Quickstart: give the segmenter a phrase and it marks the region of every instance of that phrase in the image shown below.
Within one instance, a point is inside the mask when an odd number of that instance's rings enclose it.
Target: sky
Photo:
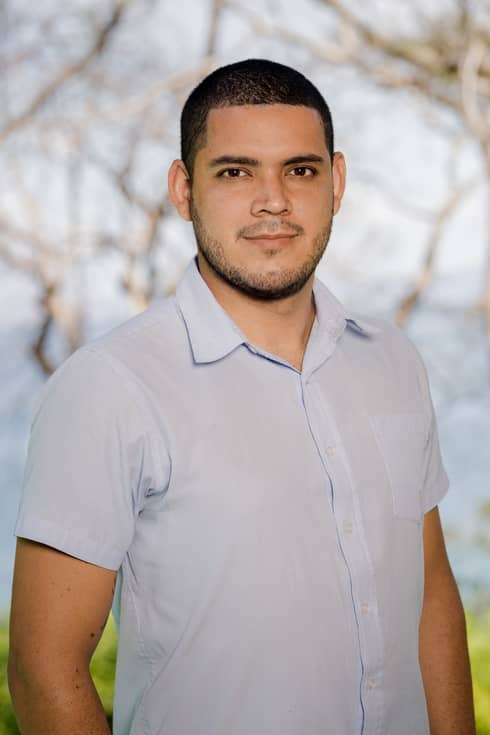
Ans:
[[[454,186],[471,179],[481,164],[476,149],[467,136],[461,136],[456,156],[441,129],[454,131],[454,120],[430,112],[419,99],[374,89],[362,76],[350,69],[314,65],[308,51],[283,44],[275,33],[262,37],[251,28],[246,16],[227,10],[219,35],[215,63],[225,63],[249,56],[262,56],[297,66],[318,85],[332,107],[338,148],[345,152],[348,168],[347,192],[327,251],[317,273],[347,305],[360,313],[382,315],[393,319],[395,303],[413,284],[430,235],[430,221]],[[447,225],[435,267],[434,283],[407,329],[426,360],[440,423],[441,444],[454,489],[441,509],[452,539],[453,562],[460,579],[481,579],[488,556],[468,551],[468,544],[481,527],[478,509],[488,495],[489,462],[484,441],[489,429],[488,358],[474,306],[481,289],[488,226],[487,191],[483,183],[476,185]],[[29,352],[39,321],[39,288],[33,279],[0,265],[0,318],[2,398],[0,405],[0,457],[4,471],[0,477],[3,514],[0,520],[0,606],[7,604],[14,547],[12,531],[20,491],[30,415],[43,379]],[[194,70],[202,62],[208,3],[182,0],[178,4],[162,2],[135,2],[133,17],[122,35],[121,67],[117,71],[123,81],[128,68],[143,68],[143,77],[152,79],[156,72],[148,60],[159,59],[170,75]],[[90,224],[103,217],[108,226],[120,217],[119,203],[113,199],[108,186],[93,170],[86,171],[80,188],[86,231],[81,232],[82,256],[67,278],[67,289],[74,299],[82,294],[87,318],[86,339],[93,338],[134,313],[120,285],[124,273],[122,260],[113,250],[94,260],[90,250]],[[65,238],[69,213],[64,172],[71,152],[68,135],[45,139],[45,146],[57,154],[57,167],[30,152],[35,139],[7,150],[9,160],[23,161],[26,187],[39,206],[41,219],[57,241]],[[251,1],[240,5],[259,15],[262,21],[278,23],[319,43],[332,37],[329,17],[315,0],[268,2]],[[178,110],[188,90],[176,94],[162,111],[167,127],[163,149],[149,146],[139,154],[137,184],[156,188],[164,186],[166,167],[178,153]],[[175,284],[194,251],[192,228],[171,215],[163,225],[164,248],[159,252],[157,265],[162,272],[162,290]],[[12,179],[0,179],[0,210],[24,222],[25,215]],[[124,142],[117,125],[89,133],[104,152],[115,157]],[[409,4],[377,2],[386,28],[388,23],[412,25]],[[24,0],[17,0],[15,9],[26,12],[32,23],[41,12],[48,19],[60,6],[53,0],[34,6]],[[72,28],[69,10],[78,8],[100,14],[108,4],[87,0],[65,3],[63,34]],[[59,107],[68,117],[83,104],[83,89],[74,88],[68,108]],[[128,226],[127,240],[137,236],[142,225],[136,214]],[[423,4],[428,13],[441,8],[441,2]],[[61,357],[65,346],[54,341],[52,350]],[[139,97],[137,87],[130,92],[133,103]]]

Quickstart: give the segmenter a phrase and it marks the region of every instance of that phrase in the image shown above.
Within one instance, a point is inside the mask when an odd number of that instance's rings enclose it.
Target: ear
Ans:
[[[335,152],[333,157],[332,168],[333,201],[333,213],[336,215],[340,208],[343,195],[345,190],[346,176],[346,166],[345,159],[342,153],[338,152]]]
[[[191,221],[190,208],[190,197],[191,189],[190,178],[184,163],[182,160],[178,159],[171,164],[168,174],[168,190],[170,198],[175,207],[182,218],[187,221]]]

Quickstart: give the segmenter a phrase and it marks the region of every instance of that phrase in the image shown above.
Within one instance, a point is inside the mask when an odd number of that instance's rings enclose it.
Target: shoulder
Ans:
[[[141,370],[151,357],[164,362],[166,354],[177,349],[177,343],[182,343],[185,331],[181,315],[176,307],[174,296],[155,300],[149,308],[81,347],[61,366],[61,372],[75,374],[79,371],[93,371],[97,373],[114,373],[124,380],[136,379]]]
[[[175,337],[182,332],[182,319],[176,305],[174,295],[159,299],[152,303],[149,308],[87,344],[87,348],[100,355],[104,354],[128,363],[132,355],[145,353],[157,344],[172,342]]]
[[[419,351],[403,329],[386,319],[353,315],[350,321],[359,328],[351,330],[365,338],[362,343],[372,351],[394,362],[402,361],[411,368],[418,370],[423,364]]]
[[[158,301],[143,313],[132,318],[98,338],[82,346],[63,362],[43,386],[34,408],[34,416],[46,403],[70,406],[75,410],[77,406],[83,411],[90,407],[111,407],[119,414],[135,401],[144,403],[144,373],[151,354],[158,353],[156,359],[161,360],[166,350],[183,330],[180,325],[180,318],[172,297]]]

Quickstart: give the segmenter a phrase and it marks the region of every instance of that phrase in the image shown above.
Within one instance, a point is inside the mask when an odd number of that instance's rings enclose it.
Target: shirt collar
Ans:
[[[189,264],[176,290],[176,301],[185,323],[195,363],[213,362],[222,358],[247,341],[245,336],[227,313],[217,301],[200,274],[194,258]]]
[[[317,315],[317,319],[320,328],[320,332],[327,332],[332,338],[337,339],[347,327],[366,336],[373,336],[379,332],[379,328],[370,323],[368,320],[360,318],[349,313],[343,305],[333,294],[322,281],[315,277],[313,290]]]
[[[194,258],[188,266],[176,290],[176,302],[185,323],[195,363],[210,363],[221,359],[243,344],[248,344],[247,338],[215,298],[200,274]],[[379,330],[365,321],[348,316],[343,306],[322,282],[315,278],[313,290],[317,314],[315,321],[315,342],[325,336],[332,347],[348,327],[368,337],[376,334]]]

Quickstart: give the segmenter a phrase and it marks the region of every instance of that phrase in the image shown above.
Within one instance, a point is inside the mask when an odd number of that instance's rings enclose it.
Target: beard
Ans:
[[[257,300],[268,301],[283,299],[297,293],[303,288],[314,272],[327,246],[331,233],[333,218],[333,203],[331,207],[331,215],[327,224],[314,238],[303,262],[295,268],[284,268],[272,273],[261,273],[251,272],[244,267],[234,266],[227,256],[225,248],[222,243],[211,236],[206,229],[200,217],[194,202],[191,196],[190,205],[190,210],[194,232],[198,249],[203,258],[218,277],[232,287]],[[278,255],[279,251],[272,248],[263,252],[271,258]],[[298,235],[303,232],[302,228],[294,226]]]

